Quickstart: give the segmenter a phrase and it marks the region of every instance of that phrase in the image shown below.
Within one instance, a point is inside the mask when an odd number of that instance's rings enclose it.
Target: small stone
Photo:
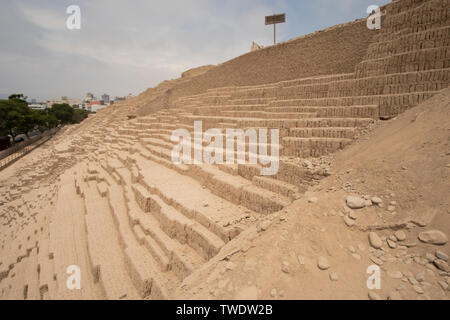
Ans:
[[[355,220],[357,220],[358,216],[358,215],[355,211],[351,211],[348,216],[352,219]]]
[[[402,241],[406,240],[406,235],[404,231],[400,230],[399,230],[395,232],[394,235],[398,241]]]
[[[270,292],[271,297],[276,297],[277,295],[277,291],[274,287]]]
[[[314,197],[312,197],[308,199],[308,202],[311,203],[317,203],[318,202],[318,198]]]
[[[330,280],[333,281],[338,281],[339,279],[338,274],[336,272],[332,272],[331,274],[330,272]]]
[[[370,232],[369,235],[369,242],[372,247],[376,249],[378,249],[382,247],[382,241],[378,235],[374,232]]]
[[[270,227],[271,223],[271,221],[267,220],[263,221],[259,226],[259,227],[261,231],[265,231]]]
[[[419,235],[419,240],[425,243],[437,245],[443,245],[447,243],[448,239],[446,235],[441,231],[437,230],[432,230],[428,231],[422,232]]]
[[[354,226],[356,224],[355,220],[351,219],[350,217],[346,215],[345,217],[344,215],[344,221],[347,226],[350,227]]]
[[[376,293],[372,291],[371,290],[368,294],[369,299],[372,300],[382,300],[380,296]]]
[[[448,290],[449,286],[446,282],[441,280],[441,281],[438,282],[438,283],[441,287],[443,290]]]
[[[304,266],[306,262],[304,257],[299,255],[298,257],[297,255],[297,257],[299,264],[303,266],[303,264]]]
[[[383,261],[381,259],[374,257],[370,257],[371,261],[378,265],[381,265],[379,266],[383,265]]]
[[[387,210],[392,213],[393,212],[395,211],[395,207],[390,205],[390,206],[387,207]]]
[[[414,285],[418,285],[419,283],[415,278],[411,277],[409,277],[408,280],[410,283],[410,284],[414,286]]]
[[[359,254],[355,253],[353,253],[352,256],[354,258],[357,260],[361,260],[361,256]]]
[[[416,276],[416,280],[420,282],[426,281],[425,280],[425,274],[422,272],[418,273]]]
[[[356,249],[352,246],[349,246],[348,248],[351,253],[356,253]]]
[[[384,202],[383,201],[381,198],[377,197],[372,197],[371,201],[372,201],[373,204],[378,205]]]
[[[416,285],[414,286],[413,287],[414,291],[419,294],[423,294],[424,292],[424,291],[420,286]]]
[[[434,264],[438,269],[446,272],[450,272],[450,268],[446,261],[440,259],[436,259],[434,262]]]
[[[234,270],[236,266],[236,264],[230,261],[231,262],[228,262],[225,266],[226,270]]]
[[[436,269],[435,265],[431,263],[427,263],[425,266],[427,269],[432,270],[436,270]]]
[[[401,279],[403,276],[402,272],[398,271],[388,271],[388,276],[394,279]]]
[[[282,264],[281,270],[285,273],[289,273],[290,272],[289,267],[289,263],[286,261],[285,260]]]
[[[393,241],[389,239],[387,239],[388,246],[392,249],[395,249],[397,246],[397,244]]]
[[[425,254],[425,259],[429,261],[427,262],[434,262],[435,258],[435,255],[432,254],[428,252]]]
[[[415,247],[417,246],[417,242],[412,241],[410,242],[403,243],[403,245],[409,248]]]
[[[346,203],[349,208],[354,209],[360,209],[365,207],[365,199],[359,197],[349,196],[348,196],[346,200]]]
[[[318,258],[318,260],[317,265],[320,270],[326,270],[330,268],[330,265],[328,259],[325,257],[322,256]]]
[[[435,253],[435,254],[437,258],[445,261],[448,262],[449,258],[449,256],[443,252],[438,250]]]

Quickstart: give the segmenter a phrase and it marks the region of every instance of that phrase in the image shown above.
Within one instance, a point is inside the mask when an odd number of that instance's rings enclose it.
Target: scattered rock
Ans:
[[[365,207],[365,199],[359,197],[349,196],[348,196],[346,200],[346,203],[349,208],[354,209],[360,209]]]
[[[236,266],[236,264],[230,261],[231,262],[228,262],[225,266],[226,270],[234,270]]]
[[[371,290],[368,294],[369,299],[372,300],[382,300],[382,298],[376,293],[372,291]]]
[[[289,273],[290,271],[289,267],[289,263],[287,261],[283,261],[281,269],[284,273]]]
[[[429,262],[433,262],[435,259],[435,255],[434,255],[431,253],[427,252],[425,255],[425,259]]]
[[[325,257],[321,256],[318,258],[317,265],[320,270],[326,270],[330,268],[330,265],[328,259]]]
[[[440,259],[436,259],[434,262],[434,264],[438,269],[446,272],[450,272],[450,268],[446,261]]]
[[[419,240],[425,243],[436,245],[443,245],[447,243],[448,239],[446,235],[441,231],[437,230],[428,230],[430,231],[421,232],[419,235]]]
[[[378,205],[384,202],[383,201],[381,198],[377,197],[372,197],[371,201],[372,201],[373,204]]]
[[[266,220],[262,222],[261,222],[258,229],[259,232],[264,231],[266,231],[270,226],[271,225],[271,221],[267,220]]]
[[[380,237],[374,232],[370,232],[369,235],[369,242],[372,247],[376,249],[378,249],[382,247],[382,241]]]
[[[330,272],[330,280],[333,281],[338,281],[339,279],[338,274],[336,272],[332,272],[331,274]]]
[[[312,197],[308,199],[308,202],[311,203],[317,203],[318,202],[318,198],[314,197]]]
[[[387,239],[388,246],[392,249],[395,249],[397,246],[397,244],[393,241],[389,239]]]
[[[443,290],[448,290],[449,286],[448,283],[447,283],[444,281],[439,281],[438,283],[441,287]]]
[[[302,266],[306,264],[306,261],[304,257],[299,255],[300,256],[297,256],[298,261],[301,266],[302,264]]]
[[[414,286],[413,287],[414,291],[419,294],[423,294],[424,292],[424,290],[422,289],[423,288],[417,285],[416,285]]]
[[[449,258],[449,256],[443,252],[438,250],[435,253],[435,254],[437,258],[445,261],[448,262]]]
[[[420,282],[426,281],[425,280],[425,274],[422,272],[418,273],[416,276],[416,280]]]
[[[409,277],[408,280],[410,283],[410,284],[414,286],[414,285],[418,285],[419,283],[415,278],[411,277]]]
[[[271,297],[276,297],[277,295],[277,291],[274,287],[270,292]]]
[[[350,227],[354,226],[356,224],[355,220],[351,219],[350,217],[346,215],[345,217],[344,215],[344,221],[347,226]]]
[[[401,279],[403,276],[402,272],[398,271],[388,271],[388,276],[394,279]]]
[[[361,256],[359,254],[355,253],[353,253],[352,256],[354,258],[357,260],[361,260]]]
[[[406,235],[404,231],[400,230],[399,230],[395,232],[394,235],[398,241],[402,241],[406,240]]]
[[[380,266],[383,265],[384,262],[380,259],[376,257],[370,257],[371,261]]]
[[[355,211],[351,211],[349,214],[349,217],[354,220],[357,220],[358,216],[358,215]]]

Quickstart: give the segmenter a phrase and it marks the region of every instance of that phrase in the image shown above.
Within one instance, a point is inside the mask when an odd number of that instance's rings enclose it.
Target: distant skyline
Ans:
[[[369,5],[385,5],[389,0],[318,0],[314,1],[300,0],[229,0],[225,1],[207,0],[186,1],[182,0],[151,1],[145,0],[124,1],[112,0],[49,1],[16,0],[1,2],[0,7],[0,94],[21,93],[37,100],[49,100],[63,96],[82,99],[88,91],[98,96],[106,92],[112,97],[139,93],[165,80],[179,77],[187,69],[209,64],[218,64],[248,52],[253,41],[265,46],[271,45],[273,40],[273,28],[264,24],[264,16],[276,13],[286,13],[288,22],[277,26],[277,40],[281,42],[328,27],[368,16],[366,10]],[[75,4],[81,8],[81,30],[70,30],[66,29],[67,7]]]

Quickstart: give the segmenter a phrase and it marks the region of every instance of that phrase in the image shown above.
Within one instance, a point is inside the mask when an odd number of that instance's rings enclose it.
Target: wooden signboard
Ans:
[[[265,24],[268,25],[274,25],[274,44],[276,44],[276,24],[281,23],[285,23],[286,21],[286,14],[276,14],[278,15],[266,16],[265,19]]]

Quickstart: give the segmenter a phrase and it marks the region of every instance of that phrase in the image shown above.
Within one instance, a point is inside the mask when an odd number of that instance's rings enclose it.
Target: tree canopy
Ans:
[[[27,98],[22,94],[11,94],[8,100],[0,100],[0,136],[10,135],[14,138],[18,135],[23,134],[28,135],[32,131],[37,129],[42,132],[49,129],[62,125],[78,123],[84,120],[88,115],[89,111],[75,109],[67,104],[54,104],[51,108],[43,110],[34,110],[28,107]]]

